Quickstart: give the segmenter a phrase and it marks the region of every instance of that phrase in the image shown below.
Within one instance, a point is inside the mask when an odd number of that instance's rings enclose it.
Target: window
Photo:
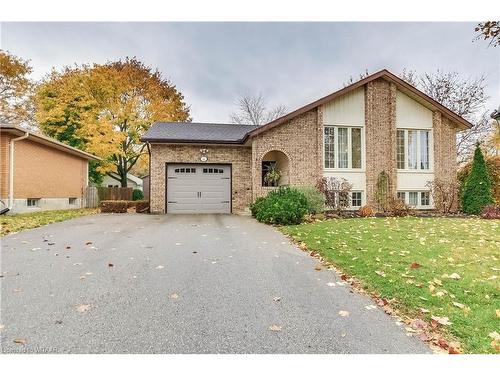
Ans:
[[[220,174],[224,173],[223,169],[213,168],[204,168],[203,171],[203,173],[214,174]]]
[[[351,131],[351,144],[352,164],[352,168],[361,168],[361,128],[352,128]]]
[[[409,196],[408,203],[410,206],[418,206],[418,192],[409,192]]]
[[[338,165],[339,168],[348,168],[349,161],[348,160],[348,129],[346,128],[338,128],[338,154],[339,158]]]
[[[400,169],[405,169],[405,131],[403,130],[398,130],[397,133],[397,168]]]
[[[176,173],[196,173],[196,168],[177,168],[173,171]]]
[[[421,198],[420,203],[421,206],[430,206],[430,193],[428,192],[421,192],[420,195]]]
[[[362,192],[352,192],[351,195],[351,206],[354,207],[361,207],[362,205]]]
[[[397,131],[397,169],[418,170],[430,170],[430,131],[426,130],[415,130],[401,129]]]
[[[69,205],[76,205],[77,203],[77,198],[69,198]]]
[[[116,187],[120,187],[117,185],[112,185],[110,184],[106,186],[109,188]]]
[[[324,167],[327,168],[352,169],[362,169],[362,128],[347,127],[325,126],[324,129]]]
[[[431,208],[431,197],[429,191],[399,191],[397,193],[397,197],[402,200],[407,204],[413,207],[420,208]]]
[[[325,168],[335,168],[335,138],[334,136],[335,128],[331,127],[324,127],[324,150],[325,154],[324,156],[325,164]]]
[[[27,198],[27,206],[30,207],[38,207],[40,202],[40,198]]]

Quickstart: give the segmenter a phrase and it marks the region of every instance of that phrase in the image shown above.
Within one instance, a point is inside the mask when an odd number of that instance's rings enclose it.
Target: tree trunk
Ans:
[[[125,172],[125,175],[121,174],[120,177],[121,187],[127,187],[127,177]]]

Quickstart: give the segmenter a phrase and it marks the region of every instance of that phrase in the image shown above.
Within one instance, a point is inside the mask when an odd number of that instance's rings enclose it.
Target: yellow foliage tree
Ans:
[[[96,170],[102,173],[108,173],[125,187],[127,182],[126,175],[143,155],[147,154],[146,146],[139,140],[145,131],[156,121],[189,121],[189,109],[184,102],[183,96],[170,81],[164,79],[158,70],[154,70],[135,59],[127,59],[101,65],[69,67],[61,72],[52,72],[38,88],[36,95],[37,112],[36,117],[43,132],[62,141],[95,154],[104,160]],[[110,172],[115,172],[120,178],[115,178]]]
[[[30,122],[32,111],[31,100],[31,96],[33,85],[32,81],[28,77],[32,70],[28,62],[11,54],[6,51],[0,50],[0,123],[4,124],[19,125],[25,125]]]

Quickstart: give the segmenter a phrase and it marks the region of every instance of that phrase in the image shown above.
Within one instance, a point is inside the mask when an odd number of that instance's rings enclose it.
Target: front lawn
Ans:
[[[297,241],[305,243],[308,249],[317,251],[348,275],[356,278],[364,289],[387,299],[394,299],[390,304],[401,313],[414,318],[418,317],[430,323],[432,316],[449,318],[450,325],[441,326],[445,335],[453,336],[459,340],[464,351],[472,353],[493,353],[491,333],[500,331],[500,281],[498,277],[500,269],[500,220],[437,218],[409,218],[375,218],[341,219],[283,227],[282,231]]]
[[[98,212],[97,209],[71,209],[69,210],[42,211],[31,213],[8,215],[4,215],[0,216],[1,230],[1,236],[7,235],[7,234],[33,228],[82,216],[94,214]]]

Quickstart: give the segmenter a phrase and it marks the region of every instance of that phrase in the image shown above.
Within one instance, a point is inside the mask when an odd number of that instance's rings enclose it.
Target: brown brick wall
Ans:
[[[365,86],[365,127],[366,157],[366,198],[369,205],[376,206],[376,199],[375,197],[377,180],[379,173],[385,170],[391,176],[391,183],[394,191],[396,184],[396,86],[382,79],[378,79],[369,83]]]
[[[301,115],[296,118],[276,127],[253,138],[252,149],[252,167],[253,195],[254,199],[267,193],[268,189],[261,187],[262,159],[267,152],[274,150],[280,151],[287,155],[289,163],[288,168],[289,184],[298,186],[303,185],[314,185],[322,175],[322,138],[321,115],[318,117],[318,110],[314,109]]]
[[[13,136],[0,132],[0,197],[5,199],[8,195],[9,183],[9,142],[12,137]]]
[[[87,178],[87,160],[78,157],[64,152],[32,141],[28,139],[15,142],[14,173],[14,199],[31,198],[51,198],[82,197],[86,186]],[[11,137],[3,132],[1,146],[1,170],[2,182],[0,195],[5,199],[8,195],[8,157],[3,157],[8,154],[8,144]]]
[[[165,167],[166,163],[197,163],[204,164],[200,160],[200,148],[208,149],[208,163],[227,163],[232,164],[232,207],[233,213],[243,212],[252,201],[251,168],[251,150],[249,147],[237,146],[218,146],[196,145],[173,145],[151,144],[151,168],[150,172],[151,190],[151,212],[156,213],[165,213],[165,200],[166,190]]]

